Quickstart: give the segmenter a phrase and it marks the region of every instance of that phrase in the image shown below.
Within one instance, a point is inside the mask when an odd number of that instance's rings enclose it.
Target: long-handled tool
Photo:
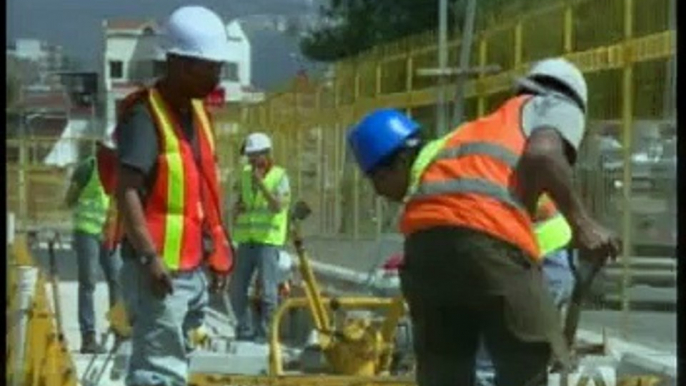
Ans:
[[[578,327],[583,302],[590,291],[595,278],[604,265],[603,259],[593,259],[589,273],[583,278],[574,261],[573,254],[569,252],[568,259],[570,267],[575,279],[575,285],[571,297],[565,320],[563,333],[567,344],[570,349],[574,349],[576,334]],[[604,344],[586,347],[583,353],[597,352],[598,349],[602,347],[604,352]],[[578,258],[581,260],[582,256]]]
[[[593,283],[597,275],[604,265],[603,259],[586,259],[580,255],[579,260],[593,261],[587,275],[582,275],[574,260],[574,255],[572,251],[568,252],[568,262],[575,280],[575,283],[564,321],[563,332],[564,343],[569,353],[569,362],[566,366],[559,362],[555,363],[552,368],[552,372],[559,372],[561,375],[562,385],[566,384],[570,372],[574,371],[578,362],[579,357],[590,354],[601,355],[605,354],[607,350],[605,341],[599,344],[594,344],[582,346],[577,346],[575,339],[580,319],[583,302],[590,291]]]
[[[59,336],[60,341],[65,338],[63,328],[59,290],[59,279],[57,262],[55,248],[56,244],[61,244],[59,234],[56,230],[50,239],[49,237],[48,246],[50,273],[50,281],[52,289],[52,293],[56,326]]]

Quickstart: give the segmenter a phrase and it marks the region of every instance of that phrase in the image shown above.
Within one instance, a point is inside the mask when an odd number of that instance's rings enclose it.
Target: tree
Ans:
[[[439,0],[332,0],[328,7],[322,7],[320,11],[322,21],[301,40],[301,49],[306,57],[313,60],[331,62],[355,55],[376,46],[437,28]],[[478,0],[477,20],[502,11],[509,13],[518,13],[542,4],[550,4],[552,0]],[[449,0],[449,33],[454,36],[456,26],[459,31],[463,26],[467,0]]]

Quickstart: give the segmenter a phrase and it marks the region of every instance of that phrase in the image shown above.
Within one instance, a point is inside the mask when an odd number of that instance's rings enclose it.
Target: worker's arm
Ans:
[[[583,111],[570,100],[555,96],[534,96],[522,107],[522,127],[528,138],[518,168],[518,178],[521,184],[525,204],[531,215],[535,215],[538,202],[542,194],[547,193],[570,223],[577,223],[587,221],[588,215],[573,186],[573,165],[585,131],[585,119]]]
[[[157,251],[147,226],[144,214],[143,204],[140,197],[140,193],[143,189],[145,185],[145,178],[144,174],[133,168],[123,165],[119,170],[119,179],[116,192],[116,198],[126,234],[127,239],[138,253],[149,256],[156,255]]]
[[[143,104],[132,107],[128,114],[122,118],[115,132],[117,141],[118,161],[119,166],[115,194],[127,242],[132,246],[138,256],[154,257],[145,268],[149,275],[152,290],[157,296],[162,297],[173,292],[172,280],[158,251],[148,228],[144,213],[144,198],[148,187],[147,183],[153,175],[159,150],[159,144],[155,127],[151,116]]]
[[[578,150],[584,135],[585,119],[582,111],[571,103],[552,97],[537,97],[532,104],[523,108],[522,126],[528,138],[521,158],[517,168],[517,176],[525,205],[533,218],[538,201],[542,194],[547,194],[555,203],[570,225],[578,246],[590,252],[601,261],[608,257],[615,258],[619,252],[619,239],[611,232],[593,220],[583,204],[581,199],[574,189],[572,167],[576,160]]]
[[[540,128],[533,133],[527,142],[519,167],[519,175],[523,191],[523,197],[527,208],[531,214],[535,216],[538,200],[542,194],[547,193],[574,229],[580,228],[592,221],[573,185],[573,170],[567,155],[569,151],[568,146],[555,128]]]
[[[81,162],[78,166],[74,172],[69,187],[65,196],[64,203],[66,207],[70,209],[74,207],[83,189],[87,183],[93,168],[94,167],[89,167],[90,162]]]

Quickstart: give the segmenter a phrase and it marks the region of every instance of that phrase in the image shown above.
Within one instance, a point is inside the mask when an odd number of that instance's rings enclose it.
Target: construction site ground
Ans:
[[[621,334],[623,319],[620,311],[612,310],[587,310],[582,314],[580,338],[593,340],[600,339],[601,330],[605,327],[612,343],[639,356],[635,359],[643,363],[643,353],[656,363],[653,367],[676,365],[676,312],[632,311],[628,320],[629,339]],[[78,354],[78,350],[81,344],[77,318],[77,294],[78,290],[76,261],[73,251],[67,246],[56,252],[58,265],[63,324],[69,348],[72,353],[80,377],[88,364],[90,356]],[[97,317],[97,330],[104,333],[107,327],[105,316],[107,309],[107,288],[101,273],[99,271],[95,299],[95,309]],[[362,252],[349,259],[335,262],[348,268],[364,271],[369,268],[371,261],[361,259]],[[47,249],[41,247],[33,250],[34,258],[44,272],[49,272]],[[330,264],[331,255],[324,254],[316,260]],[[212,301],[213,306],[219,313],[223,313],[218,301]],[[108,381],[107,384],[115,385],[119,384]],[[673,294],[676,298],[676,287]]]

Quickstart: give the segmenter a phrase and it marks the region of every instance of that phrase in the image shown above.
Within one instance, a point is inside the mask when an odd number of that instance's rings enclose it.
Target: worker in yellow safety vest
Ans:
[[[237,319],[236,334],[237,339],[259,342],[266,342],[272,315],[278,303],[279,274],[278,269],[279,254],[287,239],[288,229],[288,212],[290,201],[290,183],[285,169],[275,164],[271,155],[272,141],[265,133],[251,133],[245,140],[244,153],[249,162],[243,166],[238,186],[238,199],[234,208],[235,223],[233,229],[233,237],[238,246],[236,266],[230,285],[230,294],[232,306]],[[261,311],[259,319],[250,324],[249,301],[249,288],[256,270],[261,290]]]
[[[105,247],[103,237],[105,232],[112,189],[113,167],[115,156],[114,142],[110,136],[97,142],[95,156],[89,156],[78,165],[73,175],[65,199],[67,207],[73,209],[73,244],[77,259],[78,277],[78,319],[81,335],[81,353],[100,353],[105,350],[97,343],[94,309],[94,295],[96,280],[96,263],[102,268],[108,287],[110,307],[116,303],[120,292],[118,273],[120,266],[118,256],[109,253]]]

